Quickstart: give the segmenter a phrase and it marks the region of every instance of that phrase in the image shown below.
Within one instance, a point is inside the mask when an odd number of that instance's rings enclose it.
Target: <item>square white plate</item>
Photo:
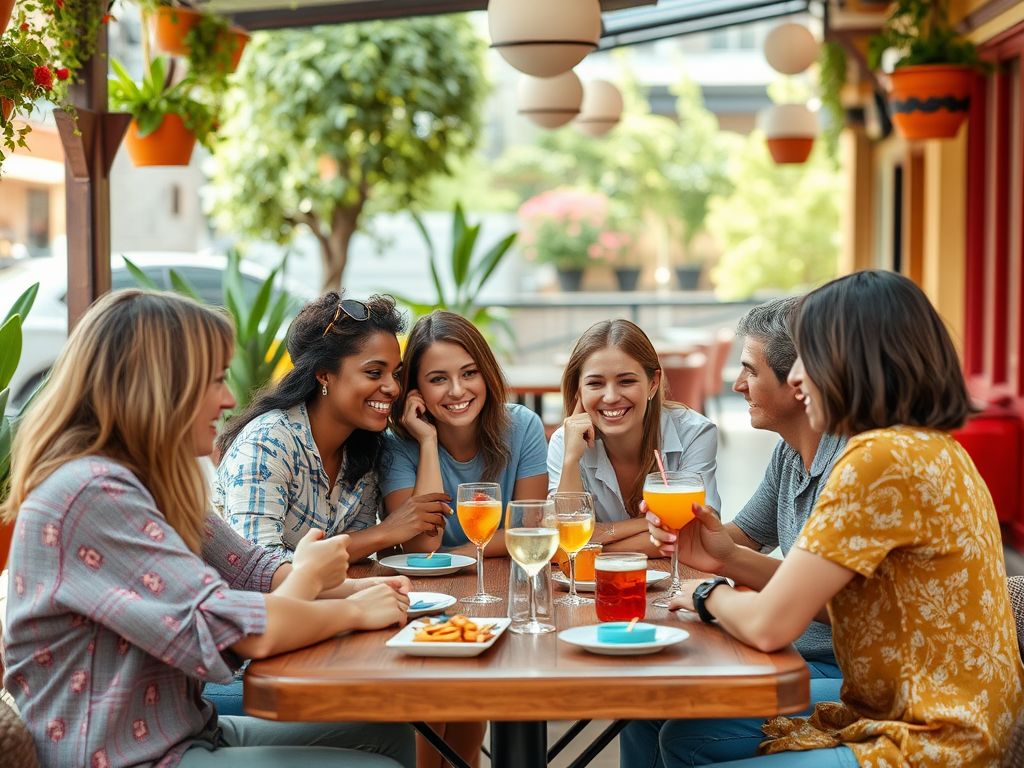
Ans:
[[[641,655],[657,653],[667,647],[686,640],[690,635],[687,631],[671,627],[657,626],[655,640],[650,642],[626,644],[601,642],[597,640],[597,625],[586,625],[564,630],[558,634],[559,639],[599,655]]]
[[[647,572],[647,582],[648,588],[654,584],[670,577],[668,572],[650,569]],[[569,588],[569,578],[563,574],[560,570],[553,570],[552,578],[556,585],[567,591]],[[584,581],[577,579],[576,584],[577,592],[594,592],[596,587],[595,581]]]
[[[407,562],[408,555],[403,554],[386,557],[379,561],[380,565],[390,568],[401,574],[414,577],[425,576],[437,576],[451,574],[469,565],[474,565],[477,560],[463,555],[451,554],[451,566],[429,567],[409,566]]]
[[[494,645],[511,623],[510,618],[474,618],[473,621],[479,625],[493,625],[494,634],[487,642],[479,643],[457,642],[415,642],[413,639],[416,629],[424,623],[436,623],[438,619],[420,619],[411,622],[386,642],[386,646],[407,654],[417,656],[456,657],[470,657],[479,655]]]

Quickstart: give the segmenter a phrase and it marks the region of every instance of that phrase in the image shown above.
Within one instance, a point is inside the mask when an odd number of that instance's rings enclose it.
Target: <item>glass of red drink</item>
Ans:
[[[644,619],[646,609],[646,588],[647,556],[641,553],[614,552],[597,555],[595,559],[595,597],[597,618],[602,621],[629,621],[635,618]]]

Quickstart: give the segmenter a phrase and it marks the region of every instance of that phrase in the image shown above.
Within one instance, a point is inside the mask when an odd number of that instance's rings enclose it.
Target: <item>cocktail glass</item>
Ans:
[[[705,505],[705,487],[703,479],[699,473],[683,471],[671,471],[665,473],[665,477],[659,472],[649,474],[645,480],[643,495],[649,509],[660,518],[663,526],[677,532],[694,519],[693,504]],[[666,594],[654,602],[654,606],[667,607],[672,599],[681,593],[681,585],[678,570],[678,554],[679,540],[677,535],[676,544],[672,552],[671,566],[672,582]]]
[[[569,594],[554,601],[558,605],[577,606],[592,603],[592,599],[578,595],[576,589],[576,556],[589,542],[593,534],[595,522],[594,504],[591,494],[584,492],[557,492],[549,495],[549,499],[554,502],[559,536],[559,544],[568,556],[570,568],[570,587]]]
[[[502,598],[487,593],[484,588],[483,569],[485,547],[493,537],[501,522],[501,490],[499,485],[494,483],[459,484],[457,492],[457,517],[464,532],[477,547],[477,565],[478,585],[477,594],[462,598],[461,602],[479,604],[501,602]]]

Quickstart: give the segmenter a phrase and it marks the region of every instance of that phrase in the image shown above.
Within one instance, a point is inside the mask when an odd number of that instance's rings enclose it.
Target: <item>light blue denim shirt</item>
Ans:
[[[232,444],[219,464],[213,491],[213,502],[231,526],[246,539],[290,560],[297,544],[310,528],[324,529],[326,538],[341,533],[361,530],[376,524],[380,497],[377,471],[370,471],[353,484],[344,483],[341,472],[332,487],[312,436],[305,404],[287,410],[273,410],[248,423]]]
[[[718,441],[716,425],[696,411],[683,407],[661,409],[661,450],[666,470],[673,471],[687,470],[701,474],[705,483],[707,505],[720,512],[721,502],[715,477]],[[601,522],[612,523],[629,519],[615,472],[602,441],[599,437],[592,448],[588,448],[580,461],[580,469],[585,490],[593,495],[597,520]],[[556,490],[559,484],[564,457],[564,427],[560,427],[552,436],[549,444],[547,461],[550,491]]]

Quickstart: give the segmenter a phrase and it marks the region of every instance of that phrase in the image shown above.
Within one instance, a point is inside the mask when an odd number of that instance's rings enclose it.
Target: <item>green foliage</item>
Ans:
[[[418,215],[412,215],[427,246],[433,286],[436,292],[436,301],[432,303],[418,302],[402,296],[394,297],[410,308],[417,317],[438,309],[449,310],[467,318],[493,339],[494,326],[503,327],[511,337],[512,332],[505,316],[493,308],[482,306],[478,303],[479,294],[516,239],[517,233],[513,231],[479,255],[474,255],[482,224],[468,224],[461,203],[456,203],[453,213],[452,250],[446,263],[442,265],[425,225]],[[442,270],[449,271],[454,293],[445,290],[445,282],[442,278]]]
[[[23,10],[29,14],[38,9],[47,15],[46,35],[52,42],[56,57],[55,66],[69,69],[69,81],[77,81],[77,73],[87,61],[93,57],[99,28],[110,20],[110,11],[114,0],[30,0],[22,4]]]
[[[286,352],[286,346],[277,338],[285,322],[295,312],[295,301],[285,289],[275,290],[274,283],[283,270],[285,261],[273,269],[250,304],[243,290],[240,255],[235,249],[227,253],[228,263],[222,277],[223,302],[235,326],[236,340],[234,355],[229,365],[227,381],[240,409],[248,405],[253,395],[269,383],[275,370]],[[175,270],[170,269],[170,278],[174,291],[198,301],[203,301],[193,286]],[[138,266],[125,258],[125,266],[140,286],[149,290],[161,290]]]
[[[452,159],[470,154],[481,136],[480,108],[488,90],[484,74],[485,45],[471,23],[462,15],[442,15],[255,34],[235,78],[238,86],[229,92],[225,119],[213,159],[209,209],[222,230],[285,244],[304,224],[318,237],[326,270],[325,288],[336,288],[347,258],[348,239],[359,224],[368,199],[373,210],[401,210],[422,199],[433,176],[450,173]]]
[[[897,0],[891,6],[889,14],[880,34],[869,39],[868,64],[873,69],[878,69],[885,50],[892,48],[901,55],[895,67],[926,64],[947,64],[981,66],[981,60],[974,45],[954,31],[948,23],[947,0]]]
[[[722,299],[747,299],[758,289],[788,290],[816,284],[836,276],[839,252],[839,216],[842,180],[819,142],[807,163],[798,165],[778,165],[770,158],[763,133],[756,131],[747,138],[735,155],[729,172],[734,185],[731,194],[715,197],[709,202],[708,230],[723,250],[721,261],[710,273],[717,292]]]
[[[214,92],[223,92],[228,86],[227,76],[231,69],[232,55],[239,42],[230,33],[230,26],[227,20],[215,14],[204,13],[197,24],[185,35],[184,44],[188,49],[189,71]]]
[[[821,47],[818,60],[818,78],[819,90],[822,107],[829,116],[828,125],[821,135],[830,156],[834,162],[838,162],[838,145],[840,136],[845,124],[845,111],[841,99],[841,92],[846,83],[847,69],[847,58],[845,50],[840,43],[826,42]]]
[[[523,252],[528,260],[553,264],[560,269],[584,269],[593,264],[614,264],[632,243],[632,237],[626,232],[617,230],[621,218],[612,214],[612,202],[603,194],[561,187],[532,197],[521,206],[518,213],[525,226],[522,239],[527,245]]]
[[[26,137],[31,129],[26,123],[15,129],[14,116],[30,114],[38,100],[44,99],[56,102],[63,89],[59,81],[55,81],[50,65],[51,57],[48,48],[39,35],[19,27],[20,21],[16,19],[9,30],[0,37],[0,101],[7,101],[13,109],[10,119],[6,120],[0,114],[0,142],[8,154],[18,147],[27,147]],[[0,151],[0,163],[2,163],[4,153]],[[45,70],[45,75],[36,75],[41,70]]]
[[[174,85],[168,85],[168,60],[161,56],[153,60],[141,83],[137,85],[118,61],[111,59],[110,63],[117,77],[109,79],[109,101],[111,110],[130,113],[137,123],[139,136],[143,137],[158,129],[166,114],[176,114],[181,117],[186,127],[193,132],[200,143],[207,144],[214,127],[214,118],[209,108],[193,97],[192,92],[198,82],[190,76]]]
[[[22,321],[30,312],[40,285],[36,283],[24,292],[12,306],[0,328],[0,504],[7,498],[10,488],[11,454],[13,440],[17,427],[17,418],[5,415],[10,393],[9,384],[19,364],[22,348]]]

